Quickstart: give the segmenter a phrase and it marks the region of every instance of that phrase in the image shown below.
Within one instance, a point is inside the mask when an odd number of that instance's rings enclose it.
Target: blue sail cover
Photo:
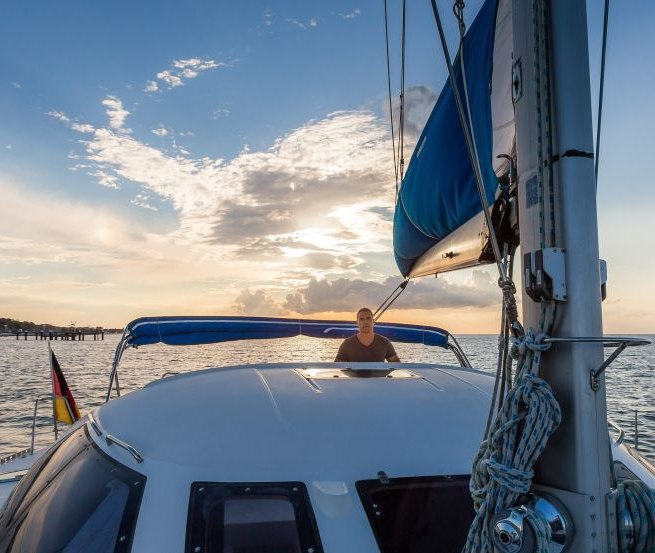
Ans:
[[[125,345],[134,347],[162,342],[169,345],[187,345],[206,344],[229,341],[294,337],[299,335],[323,338],[347,338],[358,331],[354,322],[255,317],[216,316],[212,317],[180,317],[169,316],[139,318],[128,324],[125,330]],[[428,326],[386,323],[376,323],[375,331],[393,341],[446,347],[449,333],[442,329]]]
[[[480,199],[458,114],[452,88],[449,80],[442,91],[418,141],[399,192],[394,219],[394,252],[397,265],[402,275],[407,276],[416,260],[429,249],[482,210]],[[490,96],[497,0],[487,0],[484,4],[465,36],[464,56],[472,123],[488,203],[493,202],[498,182],[492,166],[492,125]],[[453,64],[462,102],[465,103],[459,58]]]

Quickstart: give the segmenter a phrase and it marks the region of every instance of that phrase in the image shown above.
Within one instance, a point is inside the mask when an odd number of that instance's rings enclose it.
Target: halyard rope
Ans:
[[[522,339],[512,338],[512,356],[518,360],[517,374],[514,386],[509,390],[486,439],[482,443],[473,464],[470,488],[476,513],[463,551],[467,553],[491,553],[494,548],[489,534],[491,519],[498,511],[515,505],[520,496],[530,490],[534,473],[532,466],[543,450],[550,436],[561,422],[561,412],[548,383],[538,376],[541,355],[550,345],[544,342],[545,335],[528,331]],[[537,513],[527,509],[528,517],[536,536],[536,553],[547,553],[550,541],[550,533],[546,523]],[[531,432],[521,431],[528,428]]]

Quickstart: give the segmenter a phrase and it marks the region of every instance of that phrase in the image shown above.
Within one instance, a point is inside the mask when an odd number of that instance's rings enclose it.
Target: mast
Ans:
[[[523,322],[525,327],[538,329],[545,313],[547,322],[556,304],[556,315],[547,332],[552,337],[602,337],[601,297],[588,52],[585,0],[513,0],[514,57],[513,82],[515,104],[521,247],[523,262]],[[603,364],[603,351],[601,343],[573,342],[555,344],[543,354],[540,374],[551,386],[563,412],[562,425],[552,436],[535,469],[534,484],[561,501],[573,521],[574,533],[571,551],[608,553],[616,542],[614,517],[608,525],[608,518],[614,510],[607,498],[610,491],[610,459],[604,377],[597,392],[590,386],[590,372]],[[536,302],[525,292],[526,268],[530,271],[538,295],[537,271],[540,251],[547,255],[543,258],[554,281],[565,283],[565,299]],[[557,266],[564,258],[563,273]]]

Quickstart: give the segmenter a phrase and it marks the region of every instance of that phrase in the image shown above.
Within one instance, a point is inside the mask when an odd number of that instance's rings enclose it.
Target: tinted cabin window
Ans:
[[[36,553],[121,553],[129,551],[139,505],[145,482],[145,477],[117,463],[99,450],[88,437],[84,426],[69,436],[48,458],[45,462],[28,473],[29,477],[19,483],[11,503],[0,519],[0,551],[11,553],[25,552]]]
[[[309,551],[322,552],[314,518],[309,503],[305,486],[299,482],[256,484],[224,484],[203,482],[193,484],[191,490],[186,550],[190,552],[215,553],[305,553]]]
[[[409,478],[389,479],[388,483],[382,483],[378,480],[370,480],[357,482],[356,486],[382,553],[423,553],[429,551],[438,551],[442,553],[459,553],[466,542],[467,533],[474,516],[473,506],[468,487],[469,476]]]

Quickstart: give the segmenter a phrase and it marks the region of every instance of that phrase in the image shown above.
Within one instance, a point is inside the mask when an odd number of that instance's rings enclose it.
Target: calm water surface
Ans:
[[[249,363],[283,361],[332,361],[340,341],[299,337],[291,339],[237,342],[211,345],[179,347],[156,345],[125,351],[120,370],[122,393],[137,389],[168,371],[184,372],[200,368]],[[0,457],[29,446],[34,399],[51,393],[47,342],[33,339],[17,340],[13,337],[1,337],[0,342]],[[655,345],[627,349],[610,367],[607,372],[609,416],[626,430],[628,443],[633,442],[635,409],[638,413],[640,451],[655,459],[655,380],[652,372],[655,365]],[[111,363],[119,335],[107,335],[104,341],[50,342],[83,414],[102,403],[107,390]],[[458,336],[458,340],[474,367],[486,370],[495,369],[497,350],[497,336]],[[448,351],[412,344],[395,344],[399,355],[405,361],[457,364],[454,358]],[[46,402],[39,408],[37,445],[44,445],[52,441],[51,403]]]

